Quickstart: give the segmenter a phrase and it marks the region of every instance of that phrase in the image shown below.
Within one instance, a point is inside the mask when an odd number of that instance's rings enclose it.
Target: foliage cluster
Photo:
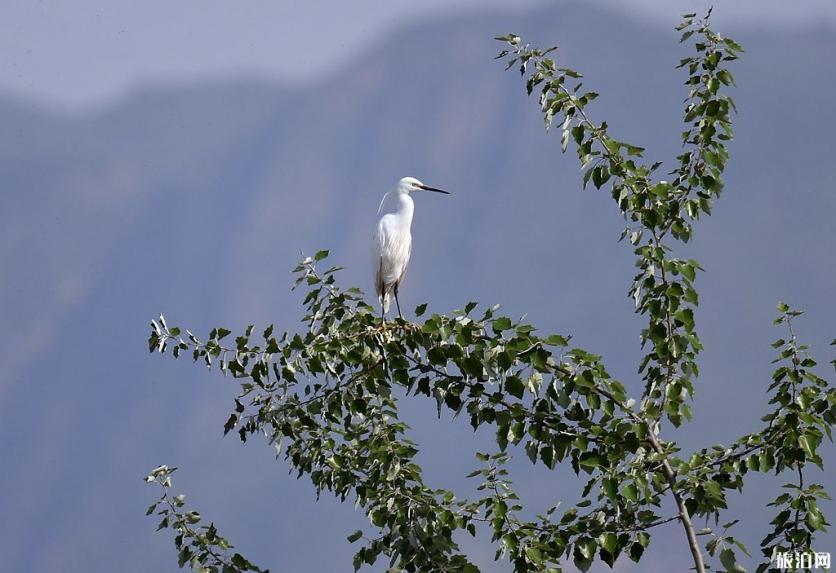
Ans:
[[[696,327],[698,261],[675,257],[672,245],[692,238],[694,224],[722,192],[734,101],[722,90],[735,82],[727,66],[742,52],[739,44],[712,31],[706,20],[689,13],[678,28],[695,53],[679,62],[687,73],[682,153],[668,180],[656,177],[661,163],[644,163],[642,148],[613,138],[605,122],[595,123],[587,110],[598,94],[583,90],[580,73],[558,65],[548,50],[533,49],[513,34],[498,38],[506,46],[498,56],[523,74],[529,95],[537,91],[547,127],[559,125],[564,152],[573,144],[583,169],[583,184],[609,188],[628,225],[622,236],[632,245],[638,271],[628,291],[637,311],[648,319],[641,333],[643,393],[638,400],[628,397],[624,384],[610,375],[600,355],[572,345],[569,335],[540,335],[533,325],[501,315],[497,306],[478,311],[475,302],[450,315],[434,314],[425,318],[426,304],[416,308],[417,323],[398,320],[385,326],[357,289],[341,289],[336,280],[337,267],[317,270],[329,253],[322,251],[298,264],[296,285],[306,287],[304,330],[278,334],[272,325],[257,334],[252,326],[228,343],[231,331],[216,327],[205,339],[160,320],[153,321],[148,350],[179,356],[184,353],[239,380],[241,387],[223,433],[235,431],[243,442],[262,434],[300,477],[308,477],[318,496],[327,491],[343,500],[352,499],[370,518],[369,532],[358,531],[347,537],[360,545],[353,562],[356,569],[385,557],[394,571],[475,572],[479,569],[460,551],[456,536],[488,531],[498,559],[508,558],[515,572],[561,571],[568,561],[585,572],[596,559],[612,565],[622,556],[639,562],[650,544],[652,529],[669,524],[681,526],[697,572],[707,571],[706,555],[719,560],[718,570],[741,571],[737,552],[746,550],[728,531],[737,519],[720,527],[696,529],[696,517],[721,523],[730,490],[742,491],[749,472],[791,473],[795,480],[775,501],[774,528],[761,544],[765,571],[774,552],[812,550],[814,535],[828,525],[817,503],[827,495],[822,486],[805,482],[804,469],[811,463],[822,467],[820,447],[836,419],[836,391],[812,370],[817,365],[792,330],[798,312],[780,303],[778,323],[787,331],[775,344],[778,365],[768,391],[772,410],[763,417],[764,426],[725,445],[715,445],[684,457],[676,443],[662,438],[663,426],[689,422],[701,347]],[[476,454],[481,466],[469,476],[479,480],[478,496],[470,500],[427,484],[415,457],[419,451],[399,417],[398,402],[406,397],[431,398],[439,411],[465,418],[474,429],[486,426],[494,431],[497,452]],[[181,564],[208,571],[260,571],[237,553],[228,558],[229,543],[169,494],[171,470],[161,465],[147,479],[163,486],[163,498],[148,511],[163,514],[161,526],[174,528]],[[579,501],[569,508],[546,507],[536,519],[525,518],[505,465],[516,451],[551,470],[566,466],[586,481]]]

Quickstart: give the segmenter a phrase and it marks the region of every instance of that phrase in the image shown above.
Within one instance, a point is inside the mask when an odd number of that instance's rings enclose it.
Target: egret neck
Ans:
[[[414,211],[414,202],[407,192],[399,192],[397,195],[397,210],[393,213],[397,219],[398,225],[403,229],[410,230]]]

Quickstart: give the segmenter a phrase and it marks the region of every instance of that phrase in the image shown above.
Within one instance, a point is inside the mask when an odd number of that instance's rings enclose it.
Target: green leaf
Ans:
[[[807,434],[802,434],[798,439],[798,444],[811,459],[816,456],[814,447],[814,443],[811,439]]]
[[[622,493],[626,499],[634,502],[638,501],[638,490],[634,484],[631,483],[624,486]]]
[[[642,532],[637,533],[636,537],[638,541],[642,546],[646,548],[649,544],[650,540],[650,535],[647,533],[642,531]]]
[[[496,437],[496,441],[501,451],[505,451],[507,447],[508,443],[508,435],[510,427],[509,425],[501,425],[497,427]]]
[[[547,337],[544,341],[546,345],[563,347],[568,346],[569,338],[560,335],[554,334]]]
[[[229,417],[224,426],[224,435],[228,434],[236,425],[238,421],[238,416],[234,413],[229,416]]]
[[[246,571],[251,568],[251,563],[239,553],[235,553],[231,560],[232,564]]]
[[[596,454],[584,453],[581,457],[579,462],[581,466],[589,469],[593,469],[601,465],[602,465],[602,457]]]
[[[618,546],[618,538],[614,533],[608,532],[601,535],[598,540],[601,547],[614,556],[616,550]]]
[[[826,523],[823,514],[818,510],[814,511],[809,511],[806,517],[805,521],[808,526],[811,530],[820,530],[824,531]]]
[[[610,500],[615,501],[617,498],[617,482],[613,479],[606,478],[602,480],[602,490],[604,493]]]
[[[644,550],[644,546],[639,543],[634,543],[630,545],[629,554],[630,559],[635,562],[639,562],[643,554]]]
[[[720,556],[720,560],[728,573],[746,573],[746,569],[737,564],[734,552],[731,549],[727,548],[721,551]]]
[[[580,539],[575,545],[575,550],[586,560],[591,560],[594,556],[597,550],[597,544],[595,540],[590,538]]]
[[[540,550],[535,547],[528,546],[530,547],[526,547],[525,552],[529,560],[536,564],[542,563],[542,555]]]
[[[508,393],[514,396],[521,400],[524,394],[525,386],[521,379],[515,376],[509,376],[505,382],[505,388]]]
[[[505,534],[502,538],[502,542],[507,548],[510,554],[515,555],[518,544],[517,538],[510,534]]]

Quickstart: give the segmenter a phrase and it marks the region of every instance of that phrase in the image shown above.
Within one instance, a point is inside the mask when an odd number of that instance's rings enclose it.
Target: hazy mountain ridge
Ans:
[[[343,530],[364,520],[326,501],[315,507],[306,483],[296,484],[271,464],[266,449],[216,441],[234,388],[197,368],[144,355],[145,322],[162,309],[178,323],[198,330],[272,320],[293,329],[298,315],[287,272],[300,249],[332,248],[336,262],[347,265],[344,282],[368,287],[367,243],[378,200],[400,175],[411,174],[454,191],[451,198],[421,197],[417,208],[415,257],[404,294],[407,308],[427,299],[440,311],[473,300],[505,302],[513,315],[529,312],[537,325],[576,334],[580,344],[602,351],[615,371],[633,387],[636,350],[622,343],[638,337],[625,293],[633,263],[627,248],[613,244],[622,224],[605,193],[582,193],[574,157],[559,158],[558,137],[544,136],[535,101],[526,98],[520,81],[492,61],[495,34],[513,30],[539,43],[558,43],[566,64],[585,71],[587,86],[603,94],[594,112],[608,120],[621,138],[647,146],[649,155],[675,156],[683,77],[674,72],[676,36],[592,9],[567,7],[517,17],[479,16],[424,23],[371,51],[343,73],[302,89],[262,83],[219,82],[143,92],[98,114],[72,118],[46,114],[19,103],[1,103],[0,164],[3,192],[0,309],[14,332],[0,350],[6,368],[0,376],[0,453],[11,462],[1,477],[0,551],[13,571],[174,569],[171,541],[158,535],[141,512],[152,496],[137,479],[159,461],[182,466],[181,488],[247,552],[281,570],[350,568]],[[781,295],[814,312],[800,328],[824,363],[835,317],[829,298],[836,289],[833,261],[834,145],[826,127],[836,124],[833,83],[822,54],[836,54],[836,32],[731,32],[748,50],[737,69],[739,116],[726,193],[690,248],[710,271],[700,279],[707,347],[693,433],[722,440],[756,419],[759,408],[738,413],[725,397],[729,383],[757,393],[768,373],[771,308]],[[430,424],[415,429],[445,463],[428,470],[439,477],[473,465]],[[334,556],[304,554],[305,532],[320,531]],[[756,373],[735,358],[740,353],[760,365]]]

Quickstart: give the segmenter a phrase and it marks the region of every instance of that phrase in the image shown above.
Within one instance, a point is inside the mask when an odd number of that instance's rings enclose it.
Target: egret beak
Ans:
[[[450,194],[450,192],[440,189],[421,184],[418,187],[423,190],[445,194]]]

